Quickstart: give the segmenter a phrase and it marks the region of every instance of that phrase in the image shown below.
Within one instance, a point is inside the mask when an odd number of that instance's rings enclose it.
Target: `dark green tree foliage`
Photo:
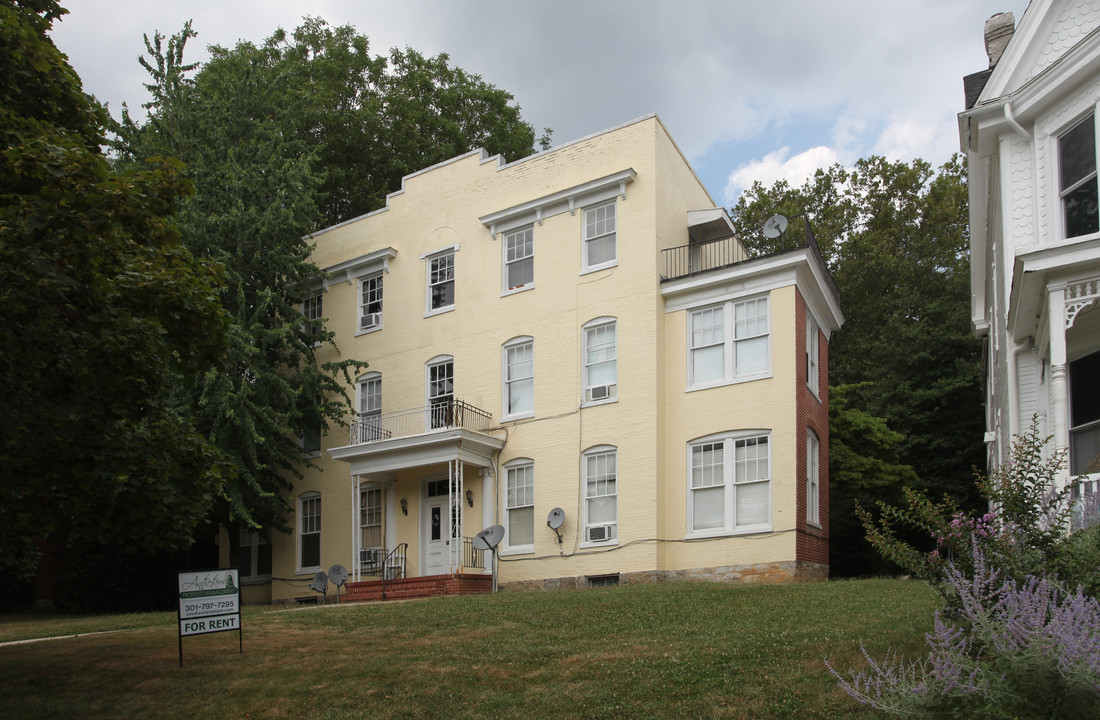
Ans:
[[[353,360],[317,364],[314,343],[333,339],[320,322],[303,323],[299,305],[321,273],[309,260],[308,232],[384,206],[386,194],[399,189],[402,176],[480,146],[516,159],[531,152],[535,134],[506,93],[448,64],[446,55],[428,59],[411,50],[393,52],[390,59],[370,56],[368,40],[348,26],[333,28],[320,19],[308,18],[290,35],[279,29],[260,45],[242,41],[233,48],[210,47],[211,58],[192,79],[182,57],[187,40],[195,35],[189,24],[167,42],[158,34],[146,39],[152,96],[147,120],[138,124],[125,113],[117,145],[121,163],[142,165],[156,155],[181,159],[196,193],[184,203],[179,217],[185,244],[199,257],[225,265],[227,281],[220,300],[233,316],[227,365],[211,370],[192,392],[192,408],[205,432],[236,470],[223,486],[217,520],[231,528],[239,523],[286,531],[287,494],[303,463],[297,436],[346,421],[351,374],[366,366]]]
[[[4,398],[0,410],[0,569],[26,578],[34,568],[37,541],[102,544],[114,539],[126,553],[186,548],[195,527],[210,509],[220,470],[217,456],[182,406],[177,392],[219,358],[226,326],[214,290],[221,277],[183,248],[172,216],[188,188],[175,162],[157,161],[140,170],[116,171],[100,151],[107,112],[82,92],[80,80],[46,33],[65,11],[50,0],[0,3],[0,366]]]
[[[898,449],[903,439],[902,435],[890,429],[882,418],[872,416],[860,409],[850,407],[848,396],[853,390],[852,386],[830,387],[829,402],[830,429],[829,464],[830,502],[830,573],[840,576],[875,574],[889,574],[893,569],[892,563],[883,559],[865,538],[862,524],[856,513],[856,507],[872,507],[879,502],[898,504],[902,501],[902,488],[917,484],[917,477],[911,467],[900,463]]]

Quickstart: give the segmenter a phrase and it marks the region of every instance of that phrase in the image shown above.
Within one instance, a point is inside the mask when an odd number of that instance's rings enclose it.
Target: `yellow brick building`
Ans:
[[[326,272],[303,307],[334,331],[340,355],[370,362],[354,391],[357,411],[349,429],[332,430],[313,451],[321,472],[311,472],[294,487],[292,536],[277,535],[269,548],[246,536],[242,548],[245,600],[280,602],[311,595],[306,585],[317,571],[341,563],[356,584],[387,578],[460,577],[491,574],[491,555],[474,549],[471,539],[492,524],[505,527],[496,574],[501,588],[572,587],[681,578],[757,580],[824,578],[828,560],[827,352],[829,335],[843,323],[834,289],[810,235],[795,221],[784,235],[789,251],[750,258],[657,116],[650,116],[514,162],[475,151],[407,176],[383,209],[314,233],[314,262]],[[546,523],[553,510],[564,520],[556,530]]]

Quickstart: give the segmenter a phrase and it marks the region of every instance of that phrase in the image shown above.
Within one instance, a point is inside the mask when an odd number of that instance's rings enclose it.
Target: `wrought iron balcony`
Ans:
[[[485,433],[492,427],[492,417],[490,413],[460,401],[446,401],[422,407],[385,414],[359,415],[352,419],[350,431],[350,445],[356,445],[379,442],[395,438],[423,435],[442,430],[459,429]]]

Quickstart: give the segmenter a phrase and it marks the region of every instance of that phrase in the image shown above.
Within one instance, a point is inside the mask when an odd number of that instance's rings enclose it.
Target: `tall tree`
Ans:
[[[937,495],[948,493],[965,505],[979,503],[972,480],[974,467],[984,462],[980,346],[971,333],[969,314],[969,242],[965,164],[956,156],[936,170],[922,159],[907,164],[874,157],[858,161],[850,170],[837,165],[819,172],[798,189],[782,181],[767,189],[758,183],[742,196],[733,210],[734,224],[749,244],[762,253],[778,248],[758,232],[765,218],[774,213],[808,215],[839,290],[846,321],[830,347],[830,384],[852,386],[845,397],[848,407],[885,420],[888,427],[901,434],[897,460],[916,471],[915,484]]]
[[[155,155],[181,158],[197,192],[181,207],[180,222],[186,245],[197,255],[226,267],[226,283],[221,299],[233,318],[228,364],[210,371],[192,392],[192,407],[204,431],[235,469],[219,497],[218,520],[229,527],[239,524],[286,531],[290,484],[306,465],[296,438],[346,421],[351,374],[366,366],[353,359],[317,364],[314,344],[332,342],[321,320],[303,321],[301,304],[321,271],[309,261],[308,232],[380,207],[404,175],[479,146],[514,157],[531,153],[534,130],[521,120],[510,95],[448,64],[446,55],[428,59],[408,49],[385,58],[370,56],[368,39],[347,26],[332,28],[320,19],[308,18],[290,35],[280,29],[259,45],[242,41],[233,48],[210,47],[211,59],[190,79],[182,54],[187,40],[195,35],[189,23],[165,45],[159,33],[146,40],[153,98],[147,119],[139,123],[125,113],[117,145],[121,163],[140,165]]]
[[[220,474],[219,458],[185,412],[177,391],[220,358],[226,326],[214,288],[221,276],[184,249],[172,217],[188,187],[175,162],[159,161],[142,170],[117,171],[101,153],[107,112],[82,92],[79,78],[46,34],[64,10],[51,0],[5,1],[0,3],[0,261],[0,381],[5,393],[0,413],[0,570],[26,577],[34,568],[37,541],[115,543],[136,552],[186,547],[198,522],[208,513]]]

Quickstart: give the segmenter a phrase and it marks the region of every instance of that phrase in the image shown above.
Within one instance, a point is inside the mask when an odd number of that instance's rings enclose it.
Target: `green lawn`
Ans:
[[[860,639],[878,656],[890,645],[910,655],[920,652],[936,601],[931,591],[916,581],[868,580],[758,587],[685,583],[573,591],[442,598],[385,605],[372,604],[290,609],[248,607],[243,615],[244,655],[239,654],[236,632],[184,638],[184,668],[179,668],[175,613],[84,618],[30,614],[0,616],[0,643],[32,637],[98,633],[72,638],[0,647],[0,716],[8,720],[27,718],[563,718],[878,718],[839,692],[824,666],[824,658],[843,668],[861,664]]]

